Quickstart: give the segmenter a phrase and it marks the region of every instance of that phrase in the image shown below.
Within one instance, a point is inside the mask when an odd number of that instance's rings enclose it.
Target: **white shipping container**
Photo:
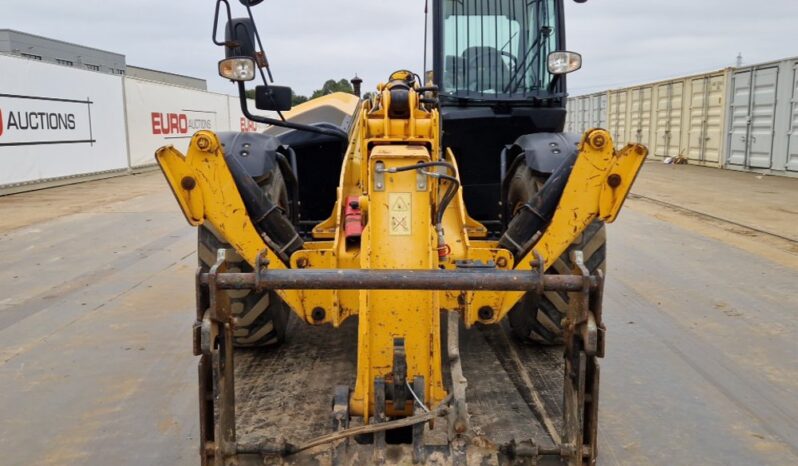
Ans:
[[[729,112],[729,146],[728,165],[746,168],[767,169],[773,168],[773,157],[777,109],[777,93],[779,73],[778,64],[770,66],[756,67],[737,70],[733,74],[731,87],[732,91]]]

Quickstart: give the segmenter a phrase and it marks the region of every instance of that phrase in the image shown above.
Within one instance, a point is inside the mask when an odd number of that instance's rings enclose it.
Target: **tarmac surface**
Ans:
[[[687,166],[672,167],[650,162],[644,167],[635,194],[609,232],[608,280],[603,314],[608,327],[607,354],[602,366],[599,436],[601,465],[798,465],[798,292],[798,179],[782,179]],[[195,230],[187,226],[160,174],[154,172],[0,197],[0,359],[0,465],[199,465],[196,362],[191,353],[190,327],[194,317]]]

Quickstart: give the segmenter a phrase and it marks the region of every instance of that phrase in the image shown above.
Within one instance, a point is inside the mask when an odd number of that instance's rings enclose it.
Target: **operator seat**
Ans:
[[[503,59],[502,54],[498,49],[488,46],[468,47],[463,53],[463,60],[465,64],[465,82],[468,90],[481,92],[486,91],[494,91],[497,93],[502,93],[507,85],[510,75],[510,70]]]

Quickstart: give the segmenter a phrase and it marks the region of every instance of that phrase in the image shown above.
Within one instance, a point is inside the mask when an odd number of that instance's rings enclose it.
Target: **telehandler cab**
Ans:
[[[426,83],[410,71],[396,71],[367,100],[338,92],[291,109],[291,89],[271,84],[271,72],[251,10],[261,0],[240,0],[248,15],[233,19],[229,0],[217,0],[212,40],[226,50],[219,74],[237,84],[242,113],[253,121],[272,125],[263,133],[195,133],[185,156],[171,145],[158,150],[155,156],[188,222],[199,229],[194,352],[198,355],[202,465],[273,464],[533,464],[590,465],[596,462],[599,371],[605,336],[601,307],[606,250],[604,224],[614,221],[646,156],[647,148],[631,144],[617,151],[607,131],[594,128],[580,137],[565,133],[566,74],[581,67],[581,56],[565,50],[563,0],[433,0],[433,70]],[[258,77],[254,106],[274,114],[272,118],[251,113],[244,83]],[[218,38],[220,17],[226,17],[223,40]]]

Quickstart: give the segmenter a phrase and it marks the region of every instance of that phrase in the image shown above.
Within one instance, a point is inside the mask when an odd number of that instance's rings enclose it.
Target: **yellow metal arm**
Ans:
[[[192,138],[186,157],[172,146],[161,147],[156,153],[156,159],[188,222],[195,227],[207,222],[250,264],[255,268],[258,256],[263,253],[269,261],[269,268],[286,269],[284,264],[259,235],[248,214],[230,171],[224,159],[222,148],[217,136],[212,132],[203,130],[196,133]],[[298,291],[277,291],[291,307],[301,312],[302,307]]]
[[[628,145],[620,151],[616,152],[610,135],[606,130],[594,129],[584,133],[579,146],[579,154],[551,222],[532,250],[516,264],[515,270],[531,270],[537,252],[544,261],[543,269],[547,270],[582,233],[587,226],[597,219],[609,223],[615,220],[648,153],[644,146],[636,144]],[[523,292],[509,292],[504,295],[502,307],[497,320],[506,315],[524,294]]]

